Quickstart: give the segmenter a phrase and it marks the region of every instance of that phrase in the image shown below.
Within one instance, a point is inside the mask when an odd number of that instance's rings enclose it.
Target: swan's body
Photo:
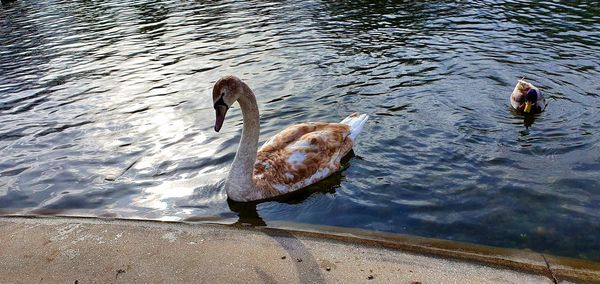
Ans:
[[[539,113],[543,111],[545,107],[545,101],[544,97],[539,89],[522,79],[517,83],[511,95],[510,101],[512,107],[516,110],[520,112],[529,113]]]
[[[312,122],[299,124],[288,127],[268,140],[261,148],[257,150],[259,131],[259,114],[255,96],[247,85],[239,79],[233,76],[226,76],[217,81],[213,89],[213,99],[217,117],[215,127],[216,132],[220,130],[227,110],[235,101],[239,102],[242,112],[244,121],[241,142],[225,184],[225,188],[229,198],[236,201],[249,201],[265,199],[291,192],[319,181],[339,170],[341,166],[339,161],[352,150],[353,143],[368,118],[367,114],[359,115],[354,113],[339,123]]]

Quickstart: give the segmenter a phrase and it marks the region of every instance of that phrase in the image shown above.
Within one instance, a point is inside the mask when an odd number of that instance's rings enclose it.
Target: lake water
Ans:
[[[356,1],[341,3],[329,1],[31,1],[0,4],[0,214],[58,214],[170,220],[241,222],[259,224],[285,221],[359,228],[518,248],[600,261],[600,7],[596,1]],[[370,120],[341,172],[299,193],[274,201],[255,204],[228,203],[222,185],[241,135],[241,115],[238,106],[231,110],[220,134],[213,131],[212,84],[224,74],[234,74],[245,80],[256,93],[261,114],[261,142],[290,124],[308,121],[339,121],[353,111],[370,113]],[[511,111],[508,98],[516,82],[523,76],[544,91],[549,105],[545,113],[526,118]]]

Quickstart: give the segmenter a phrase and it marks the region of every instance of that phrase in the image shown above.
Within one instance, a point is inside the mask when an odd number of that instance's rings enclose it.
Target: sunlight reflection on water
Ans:
[[[107,2],[73,1],[18,1],[0,6],[0,194],[1,214],[67,214],[167,220],[231,220],[259,224],[281,220],[389,231],[534,250],[598,260],[600,221],[600,85],[597,79],[600,74],[600,9],[592,3],[508,1],[457,3],[452,1],[380,3],[363,1],[346,3],[307,1],[289,3],[246,1],[197,2],[112,0]],[[343,171],[296,195],[260,204],[229,203],[221,187],[240,140],[241,114],[237,105],[231,110],[220,134],[212,130],[214,119],[210,91],[215,79],[230,72],[244,78],[257,94],[261,115],[261,143],[287,125],[304,121],[338,121],[355,110],[372,116]],[[524,76],[545,92],[549,103],[546,113],[527,118],[510,110],[507,99],[517,80]]]

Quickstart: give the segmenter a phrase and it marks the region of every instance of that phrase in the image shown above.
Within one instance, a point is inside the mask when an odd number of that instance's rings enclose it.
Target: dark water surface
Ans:
[[[0,6],[0,214],[42,214],[93,215],[170,220],[217,220],[262,223],[287,221],[364,228],[508,247],[529,248],[536,251],[600,260],[600,7],[596,1],[418,1],[344,3],[340,1],[36,1],[18,1]],[[249,205],[229,203],[221,187],[241,136],[240,108],[232,109],[221,133],[212,131],[214,120],[210,91],[217,77],[231,73],[244,78],[257,94],[261,113],[261,142],[288,125],[310,120],[339,121],[354,110],[372,115],[344,170],[307,190],[277,201]],[[549,105],[545,113],[528,119],[509,110],[509,95],[517,81],[524,76],[545,92]]]

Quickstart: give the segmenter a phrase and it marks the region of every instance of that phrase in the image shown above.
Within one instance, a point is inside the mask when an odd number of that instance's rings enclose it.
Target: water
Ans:
[[[471,1],[420,1],[339,3],[312,1],[283,3],[263,1],[81,1],[16,1],[0,7],[0,213],[105,216],[169,220],[211,220],[260,224],[288,221],[379,230],[525,249],[600,261],[600,8],[595,1]],[[256,92],[261,112],[261,142],[289,124],[312,120],[339,121],[354,110],[372,115],[343,171],[304,191],[276,201],[253,204],[229,203],[221,187],[241,135],[241,114],[238,107],[231,110],[220,134],[213,131],[214,115],[210,94],[213,82],[224,74],[236,74],[245,80]],[[544,114],[526,118],[510,110],[508,98],[517,80],[524,76],[545,92],[549,106]]]

